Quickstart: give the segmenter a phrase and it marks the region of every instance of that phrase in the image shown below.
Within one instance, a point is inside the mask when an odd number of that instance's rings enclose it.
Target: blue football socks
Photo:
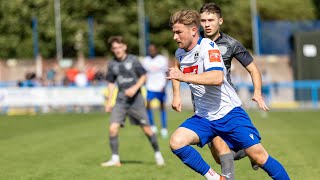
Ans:
[[[181,148],[176,150],[171,151],[177,156],[178,156],[183,163],[195,171],[201,174],[202,175],[204,175],[209,171],[210,167],[203,159],[201,156],[193,147],[189,146],[185,146]]]
[[[286,171],[282,165],[275,159],[274,159],[270,156],[269,156],[265,164],[261,167],[263,170],[267,172],[270,177],[275,180],[290,180],[290,179]]]

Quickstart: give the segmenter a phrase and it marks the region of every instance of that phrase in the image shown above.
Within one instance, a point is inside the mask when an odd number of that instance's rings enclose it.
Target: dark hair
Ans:
[[[187,10],[183,9],[185,10],[181,10],[173,14],[170,18],[169,26],[172,27],[174,24],[179,23],[183,24],[187,26],[194,26],[199,27],[200,25],[200,16],[198,12],[193,10]]]
[[[112,36],[108,38],[108,44],[110,44],[110,45],[115,42],[117,43],[126,44],[126,43],[123,37],[121,36]]]
[[[207,3],[203,5],[200,9],[200,13],[207,12],[215,14],[217,14],[218,17],[222,18],[222,12],[220,8],[217,4],[212,2],[213,3]]]

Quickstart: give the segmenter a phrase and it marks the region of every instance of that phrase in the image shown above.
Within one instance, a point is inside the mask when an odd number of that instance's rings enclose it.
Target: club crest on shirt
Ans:
[[[196,60],[197,61],[199,57],[199,51],[196,51],[194,55],[194,60]]]
[[[209,57],[209,61],[212,62],[221,62],[220,55],[220,51],[217,49],[212,49],[208,51]]]
[[[227,47],[225,46],[219,46],[220,51],[221,55],[225,55],[227,52]]]
[[[132,63],[125,63],[124,65],[126,69],[126,70],[130,70],[132,67]]]
[[[197,74],[198,72],[198,65],[193,65],[195,66],[184,67],[183,69],[183,73],[186,74]]]

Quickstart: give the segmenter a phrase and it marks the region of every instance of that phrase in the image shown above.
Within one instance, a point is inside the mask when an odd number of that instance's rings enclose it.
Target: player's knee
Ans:
[[[267,154],[258,154],[260,155],[256,155],[258,156],[254,159],[252,160],[259,166],[261,166],[265,164],[267,160],[269,155]]]
[[[109,128],[109,134],[110,136],[114,136],[118,135],[118,131],[120,131],[117,129],[120,129],[116,126],[111,125]]]
[[[212,143],[211,151],[216,151],[214,152],[218,155],[221,155],[231,153],[229,146],[226,144],[224,140],[219,137],[218,137],[214,138],[214,139]]]
[[[154,135],[154,134],[150,126],[143,125],[145,126],[142,126],[143,131],[145,135],[150,137]]]
[[[246,153],[250,158],[252,160],[259,166],[261,166],[265,164],[267,160],[269,155],[268,154],[265,150],[261,144],[256,144],[258,145],[255,145],[245,150]]]
[[[177,135],[172,135],[170,139],[169,145],[170,143],[170,147],[172,150],[176,150],[181,148],[187,145],[186,141],[184,140],[186,139],[181,136]]]
[[[165,110],[165,104],[163,103],[160,104],[160,109],[163,110]]]

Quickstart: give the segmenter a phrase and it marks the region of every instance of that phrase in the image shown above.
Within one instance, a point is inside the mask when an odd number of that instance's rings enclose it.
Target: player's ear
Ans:
[[[127,50],[127,45],[125,44],[123,44],[123,47],[126,52]]]
[[[223,23],[223,18],[219,18],[219,25],[222,25]]]
[[[195,26],[193,26],[192,29],[192,36],[195,36],[198,31],[198,28]]]

